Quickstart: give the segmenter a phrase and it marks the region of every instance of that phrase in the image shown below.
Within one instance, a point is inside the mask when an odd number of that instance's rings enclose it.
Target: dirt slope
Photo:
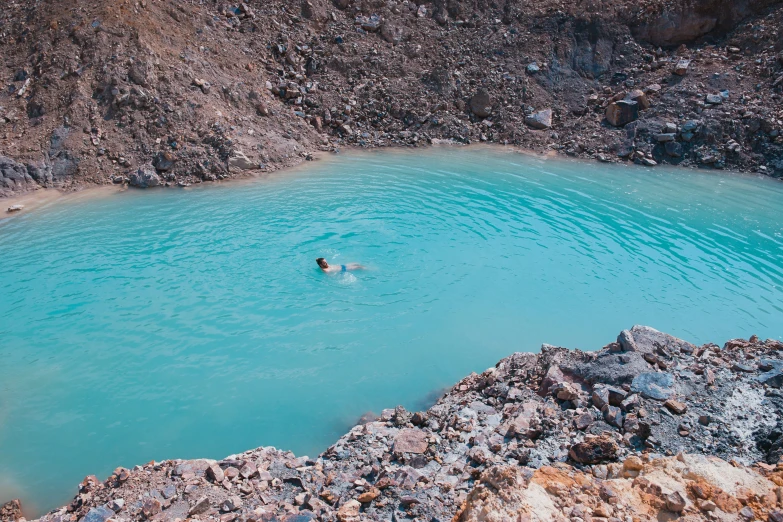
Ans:
[[[38,0],[6,2],[0,20],[0,197],[48,186],[72,188],[92,183],[130,183],[140,186],[171,185],[213,181],[298,163],[312,151],[344,147],[419,146],[437,139],[507,143],[607,161],[630,161],[650,165],[668,163],[753,171],[783,176],[782,104],[783,74],[783,11],[780,1],[690,0],[686,2],[508,1],[502,2],[443,0],[419,4],[404,0],[313,0],[297,2],[256,1],[240,4],[202,0],[143,0],[137,1]]]

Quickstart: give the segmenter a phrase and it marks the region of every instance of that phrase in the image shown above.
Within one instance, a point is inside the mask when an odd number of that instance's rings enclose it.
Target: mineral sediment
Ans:
[[[697,346],[647,327],[638,326],[620,333],[616,341],[592,353],[544,345],[539,354],[515,353],[486,371],[462,379],[427,411],[409,412],[400,407],[383,411],[379,417],[367,417],[319,456],[312,458],[265,446],[220,460],[171,460],[115,470],[106,480],[85,477],[73,502],[42,517],[41,522],[96,522],[129,520],[314,521],[410,520],[467,522],[511,520],[631,521],[652,520],[783,520],[783,343],[777,340],[733,339],[722,347],[712,344]],[[3,521],[20,516],[13,503],[2,510]]]

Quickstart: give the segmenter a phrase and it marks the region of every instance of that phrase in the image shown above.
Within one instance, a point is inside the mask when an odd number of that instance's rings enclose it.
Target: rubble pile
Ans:
[[[515,519],[526,520],[654,520],[686,514],[693,520],[781,520],[783,505],[783,343],[775,340],[730,340],[722,347],[711,344],[696,346],[648,327],[638,326],[620,333],[616,341],[593,353],[544,345],[540,354],[516,353],[481,374],[468,375],[426,411],[410,412],[401,407],[385,410],[376,418],[366,418],[318,457],[310,458],[266,446],[224,459],[152,462],[132,469],[118,468],[106,481],[87,476],[72,503],[39,519],[43,522],[95,522],[133,520],[307,521],[414,520],[462,521]]]

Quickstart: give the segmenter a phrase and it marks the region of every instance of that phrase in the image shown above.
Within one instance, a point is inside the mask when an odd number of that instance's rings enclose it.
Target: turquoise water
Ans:
[[[21,496],[35,514],[68,501],[85,474],[108,475],[113,468],[168,458],[219,457],[261,445],[273,445],[313,456],[328,446],[363,413],[402,404],[414,410],[470,371],[481,371],[512,352],[537,350],[542,342],[593,350],[612,340],[621,329],[644,323],[700,343],[754,334],[780,339],[783,334],[783,183],[767,179],[704,172],[608,166],[542,159],[491,149],[434,149],[427,151],[345,155],[259,180],[183,190],[132,191],[85,201],[60,203],[0,223],[0,500]],[[368,265],[367,271],[332,275],[321,273],[313,260],[320,255],[335,263],[358,262]]]

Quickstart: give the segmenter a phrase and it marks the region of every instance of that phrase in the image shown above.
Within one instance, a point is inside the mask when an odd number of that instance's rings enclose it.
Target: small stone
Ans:
[[[623,420],[622,411],[617,407],[606,404],[603,408],[602,413],[605,421],[609,424],[618,428],[622,428]]]
[[[696,502],[697,507],[702,511],[709,512],[717,510],[717,505],[713,501],[707,500],[697,499]]]
[[[666,400],[674,394],[674,375],[664,372],[644,372],[634,378],[631,385],[631,390],[642,395],[642,397],[659,400]]]
[[[676,64],[673,72],[676,75],[683,76],[687,74],[691,61],[686,59],[680,59]]]
[[[110,518],[115,515],[115,512],[107,506],[99,506],[89,510],[86,515],[82,518],[80,522],[106,522]]]
[[[337,514],[338,518],[341,522],[352,522],[358,519],[360,511],[361,506],[360,502],[354,499],[351,499],[340,507]]]
[[[752,508],[748,506],[745,506],[739,511],[739,515],[746,519],[747,520],[752,520],[755,516],[754,512]]]
[[[722,104],[724,100],[722,96],[713,94],[708,94],[705,98],[705,103],[715,105]]]
[[[152,168],[146,167],[142,167],[130,175],[129,181],[129,185],[140,188],[146,188],[158,186],[161,184],[160,178]]]
[[[650,108],[651,104],[647,96],[644,91],[636,89],[632,91],[627,95],[625,99],[630,101],[637,102],[639,110],[645,110]]]
[[[549,129],[552,125],[552,109],[545,109],[529,115],[525,116],[525,124],[534,129],[541,130]]]
[[[240,468],[239,473],[243,478],[248,479],[253,478],[258,472],[256,464],[251,461],[248,461]]]
[[[485,118],[491,114],[491,99],[486,90],[480,89],[469,101],[471,111],[477,116],[481,118]]]
[[[588,428],[594,421],[593,416],[589,413],[584,413],[574,418],[574,424],[577,429],[582,431]]]
[[[225,477],[224,473],[220,466],[216,464],[212,464],[207,468],[206,473],[207,478],[211,480],[216,483],[222,483]]]
[[[667,155],[671,157],[678,158],[682,157],[684,152],[683,147],[681,144],[674,141],[670,141],[665,143],[664,148]]]
[[[623,464],[623,470],[638,471],[642,470],[644,466],[642,460],[637,456],[631,456],[626,458]]]
[[[731,368],[732,370],[736,372],[749,373],[755,372],[756,368],[752,366],[744,364],[738,363],[734,363]]]
[[[204,496],[199,499],[196,502],[190,509],[188,512],[188,516],[198,515],[206,512],[211,508],[210,503],[208,497]]]
[[[142,504],[141,512],[144,518],[149,519],[156,515],[162,511],[162,503],[156,498],[149,498]]]
[[[537,62],[533,62],[529,64],[528,64],[526,68],[527,73],[531,75],[533,75],[539,72],[540,71],[540,67],[538,66]]]
[[[376,499],[381,493],[379,489],[375,488],[371,488],[370,490],[360,494],[356,499],[361,503],[368,503]]]
[[[681,493],[675,491],[664,496],[664,500],[666,505],[667,510],[677,513],[681,513],[685,509],[686,505],[686,501],[683,497]]]
[[[687,409],[687,405],[681,402],[672,399],[668,399],[670,400],[665,401],[664,406],[672,412],[676,414],[681,415],[685,413]]]
[[[677,136],[673,133],[660,133],[655,136],[656,141],[659,143],[674,142]]]
[[[574,461],[584,464],[598,464],[605,461],[613,460],[617,457],[618,447],[616,443],[609,437],[602,436],[589,439],[583,442],[578,443],[572,446],[569,451],[569,455]]]
[[[615,127],[622,127],[629,123],[638,119],[639,115],[639,106],[637,102],[625,100],[620,100],[610,104],[606,109],[605,116],[608,122]]]
[[[224,512],[230,512],[235,511],[242,508],[243,502],[241,498],[237,496],[232,496],[220,503],[220,510]]]
[[[408,453],[421,454],[427,451],[428,445],[428,436],[426,432],[416,429],[402,429],[397,435],[394,440],[393,449],[394,453]]]
[[[24,209],[24,205],[20,204],[16,204],[11,206],[10,205],[7,209],[8,214],[9,213],[18,212]]]
[[[120,498],[121,499],[114,499],[110,502],[108,504],[109,508],[113,510],[116,513],[120,512],[124,507],[125,503],[124,499]]]

